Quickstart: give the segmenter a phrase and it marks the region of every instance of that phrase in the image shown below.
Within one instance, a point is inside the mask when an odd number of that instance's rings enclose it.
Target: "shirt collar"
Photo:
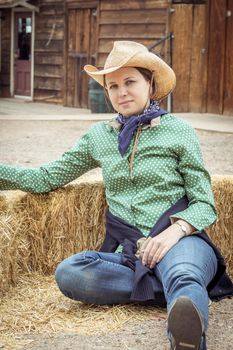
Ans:
[[[150,124],[146,124],[142,126],[142,130],[149,128],[153,128],[159,125],[160,123],[161,116],[160,118],[160,116],[151,120]],[[114,118],[108,122],[111,127],[118,130],[120,129],[122,125],[115,119],[117,118]]]

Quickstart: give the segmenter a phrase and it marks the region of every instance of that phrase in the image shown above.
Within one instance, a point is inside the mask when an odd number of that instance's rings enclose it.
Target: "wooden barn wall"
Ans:
[[[232,57],[233,47],[233,4],[232,0],[213,0],[209,3],[211,4],[210,9],[209,36],[209,40],[208,85],[207,107],[207,111],[213,113],[233,114],[233,89],[232,85],[233,77],[233,61]]]
[[[162,37],[166,35],[168,27],[168,0],[148,0],[144,1],[132,0],[128,1],[122,0],[117,1],[111,0],[102,0],[100,3],[99,16],[97,64],[100,67],[102,67],[109,51],[110,51],[115,40],[130,40],[137,41],[148,47],[152,45]],[[162,49],[161,56],[166,56],[166,50],[162,50],[165,45],[161,45],[157,50],[158,54]]]
[[[39,6],[39,11],[36,15],[35,26],[35,42],[34,57],[35,61],[34,68],[34,100],[39,101],[58,103],[63,103],[64,95],[64,48],[65,26],[65,5],[63,0],[42,0],[40,1],[34,1],[35,5]]]
[[[174,33],[173,50],[173,67],[177,76],[177,85],[173,95],[173,111],[178,112],[203,112],[233,115],[233,60],[232,56],[233,48],[233,4],[232,0],[210,0],[205,5],[173,4],[172,7],[175,11],[170,15],[170,30]]]
[[[2,9],[2,14],[3,18],[1,22],[1,61],[0,82],[0,96],[3,97],[10,97],[10,54],[11,40],[10,35],[11,37],[11,31],[8,29],[11,28],[11,11],[8,9],[4,9],[3,11]]]
[[[173,46],[173,68],[177,76],[177,84],[173,94],[173,111],[178,112],[185,112],[189,111],[198,112],[204,112],[206,108],[207,65],[207,49],[206,44],[208,32],[206,26],[207,6],[203,5],[191,5],[183,4],[177,5],[173,4],[172,8],[175,10],[172,14],[170,18],[171,19],[170,28],[174,35]]]

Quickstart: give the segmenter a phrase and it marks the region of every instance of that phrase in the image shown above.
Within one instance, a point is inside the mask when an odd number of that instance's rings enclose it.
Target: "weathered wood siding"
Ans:
[[[233,2],[225,0],[213,0],[201,5],[173,4],[172,8],[176,11],[171,14],[170,30],[174,33],[173,58],[173,67],[177,75],[177,86],[173,95],[173,109],[177,112],[204,112],[224,114],[233,114],[233,60],[232,56],[233,48]]]
[[[97,64],[98,66],[103,67],[107,55],[111,49],[114,41],[117,40],[130,40],[137,41],[148,47],[152,45],[162,37],[166,35],[168,31],[168,23],[169,15],[168,10],[169,4],[168,0],[148,0],[144,1],[132,0],[128,1],[122,0],[117,1],[111,0],[102,0],[100,3],[99,18],[98,41]],[[164,51],[162,55],[166,55]],[[161,47],[157,49],[159,51]]]
[[[212,0],[209,12],[210,16],[209,23],[209,36],[211,40],[209,42],[208,63],[209,69],[207,91],[208,91],[207,100],[207,109],[209,112],[222,113],[223,111],[223,104],[224,82],[225,49],[226,41],[225,25],[226,25],[225,19],[226,17],[226,0]]]
[[[170,28],[174,35],[173,50],[173,68],[177,76],[177,85],[173,95],[173,109],[177,112],[185,112],[191,110],[198,112],[205,111],[206,95],[206,90],[207,48],[206,44],[207,38],[207,29],[206,25],[207,7],[204,5],[188,5],[183,4],[179,5],[173,5],[174,11],[171,16],[171,24]]]
[[[43,0],[41,1],[34,1],[35,5],[39,6],[39,13],[36,14],[35,29],[35,42],[34,57],[35,61],[34,68],[34,100],[58,103],[63,103],[64,97],[64,49],[65,27],[65,2],[61,0]]]
[[[9,9],[5,9],[2,13],[3,18],[1,22],[1,61],[0,82],[0,96],[3,97],[10,97],[10,58],[11,36],[11,31],[8,29],[11,28],[11,12]]]
[[[97,43],[96,39],[97,35],[96,28],[98,3],[97,1],[87,2],[78,2],[68,1],[67,18],[67,30],[66,69],[66,80],[65,103],[66,105],[74,107],[82,107],[86,108],[88,105],[88,76],[83,71],[83,66],[90,63],[95,64],[95,59],[97,47]]]

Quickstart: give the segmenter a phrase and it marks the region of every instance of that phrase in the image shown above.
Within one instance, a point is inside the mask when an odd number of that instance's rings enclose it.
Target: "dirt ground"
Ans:
[[[28,121],[0,120],[0,162],[31,167],[37,166],[57,158],[74,144],[83,132],[90,126],[91,122],[87,121]],[[82,350],[103,349],[107,350],[116,349],[144,350],[151,349],[164,350],[169,348],[166,337],[164,320],[149,320],[141,322],[136,322],[132,320],[118,331],[107,335],[99,334],[99,336],[86,336],[79,334],[61,334],[54,336],[37,335],[33,336],[34,342],[30,345],[22,348],[25,350],[60,350],[71,349]],[[198,129],[197,134],[200,141],[206,167],[211,174],[224,174],[233,175],[233,134],[229,133],[221,133],[199,130]],[[210,323],[207,336],[209,350],[231,350],[233,346],[233,299],[226,299],[218,303],[213,303],[210,307]],[[101,175],[99,170],[94,170],[88,176],[99,178]],[[0,346],[1,350],[5,348]]]
[[[46,162],[56,159],[64,152],[74,145],[79,138],[88,128],[94,122],[88,121],[67,120],[61,121],[43,121],[31,120],[27,121],[19,120],[0,120],[0,162],[4,162],[12,164],[31,167],[38,166]],[[206,167],[211,174],[224,174],[233,175],[233,133],[222,133],[200,130],[197,131],[200,142]]]

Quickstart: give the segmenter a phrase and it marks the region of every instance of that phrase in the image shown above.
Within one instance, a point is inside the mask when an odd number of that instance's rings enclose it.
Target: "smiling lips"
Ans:
[[[129,101],[125,101],[118,104],[122,106],[123,105],[129,104],[127,103],[133,102],[131,100]]]

